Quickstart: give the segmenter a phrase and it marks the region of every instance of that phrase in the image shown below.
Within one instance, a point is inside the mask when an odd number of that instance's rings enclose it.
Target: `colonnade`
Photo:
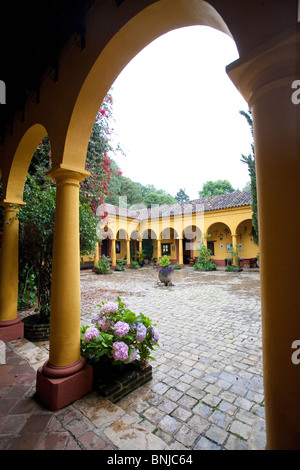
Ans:
[[[260,232],[262,329],[264,390],[268,449],[299,449],[300,437],[300,409],[299,405],[300,383],[299,365],[292,361],[292,346],[300,335],[299,304],[299,277],[300,253],[297,237],[300,228],[299,199],[296,188],[300,188],[300,134],[299,130],[300,114],[300,105],[292,100],[293,89],[292,84],[299,80],[299,51],[300,37],[298,33],[273,40],[235,62],[227,68],[228,74],[248,103],[253,115],[258,195],[258,211]],[[92,385],[91,372],[80,356],[80,289],[78,197],[80,180],[86,177],[86,173],[78,168],[61,164],[51,172],[57,183],[51,303],[50,343],[49,361],[37,372],[37,392],[51,408],[63,406],[89,391]],[[22,335],[17,313],[18,266],[18,221],[14,216],[20,201],[14,200],[7,201],[4,193],[4,222],[0,264],[0,338],[8,341]],[[283,248],[279,263],[275,254],[279,246]],[[282,245],[282,232],[288,242],[288,248]],[[54,398],[58,387],[59,399]],[[70,156],[64,161],[73,161]]]

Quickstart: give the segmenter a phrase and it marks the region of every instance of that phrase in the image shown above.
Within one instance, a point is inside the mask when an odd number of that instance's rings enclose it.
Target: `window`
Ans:
[[[171,255],[171,247],[170,249],[171,244],[169,243],[163,243],[162,246],[162,255]]]
[[[116,254],[120,254],[121,250],[120,247],[120,241],[116,241]]]
[[[232,248],[232,244],[231,243],[227,243],[226,245],[226,249],[227,253],[230,253]]]

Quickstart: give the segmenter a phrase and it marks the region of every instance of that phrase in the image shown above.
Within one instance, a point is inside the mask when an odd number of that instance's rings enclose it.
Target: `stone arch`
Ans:
[[[132,230],[130,234],[130,239],[133,240],[138,240],[140,238],[140,234],[139,231],[135,230]]]
[[[254,242],[253,238],[252,229],[252,219],[245,219],[238,224],[235,231],[236,235],[237,244],[239,245],[240,249],[240,257],[248,259],[256,258],[258,253],[259,249],[258,245]]]
[[[84,78],[72,111],[66,135],[62,164],[80,169],[84,169],[86,151],[95,117],[104,98],[115,80],[128,63],[144,48],[160,36],[172,30],[189,26],[203,25],[212,27],[232,37],[228,27],[218,12],[209,4],[201,0],[162,0],[152,4],[130,19],[110,40],[103,49],[97,44],[99,51],[98,56]],[[93,20],[90,19],[90,33],[94,33],[97,38],[97,15],[101,15],[101,11],[97,11],[98,4],[93,11]]]
[[[3,199],[15,203],[22,203],[23,199],[23,193],[26,175],[33,155],[39,143],[47,134],[47,132],[44,126],[40,124],[35,124],[29,128],[23,136],[18,145],[15,152],[11,167],[7,172],[3,171]]]
[[[203,235],[201,229],[196,225],[189,225],[183,228],[183,238],[185,238],[192,241],[192,240],[197,241],[201,241]]]
[[[232,244],[232,230],[228,225],[223,222],[219,221],[214,223],[210,225],[206,231],[206,244],[208,248],[212,251],[213,262],[223,267],[226,263],[226,259],[229,255],[230,251],[229,251]]]
[[[160,239],[163,240],[176,239],[178,238],[178,234],[175,228],[168,226],[170,227],[166,227],[161,231],[160,235]]]
[[[116,236],[114,232],[110,227],[108,228],[107,226],[103,227],[98,226],[97,228],[97,232],[98,238],[100,241],[108,239],[115,239]]]
[[[121,240],[127,240],[128,236],[127,231],[124,229],[122,228],[118,230],[116,234],[116,239]]]
[[[121,228],[117,231],[116,236],[116,259],[119,259],[126,258],[127,254],[127,245],[128,235],[127,231],[123,228]]]
[[[201,229],[196,225],[192,224],[184,227],[182,231],[183,254],[183,258],[184,264],[191,263],[191,260],[195,260],[199,254],[197,250],[201,248],[202,233]]]
[[[152,240],[157,239],[157,235],[155,231],[152,229],[145,229],[142,234],[142,238],[143,240],[150,239]]]

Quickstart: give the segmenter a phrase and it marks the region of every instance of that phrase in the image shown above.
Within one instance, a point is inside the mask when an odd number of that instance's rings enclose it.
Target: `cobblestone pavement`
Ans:
[[[129,308],[136,313],[142,312],[156,322],[160,337],[159,346],[153,354],[153,379],[114,404],[93,392],[60,411],[51,414],[44,412],[49,418],[41,436],[31,448],[49,448],[108,449],[130,450],[134,449],[209,450],[252,450],[265,449],[266,444],[263,393],[259,272],[245,271],[238,273],[227,273],[221,270],[214,272],[196,272],[190,267],[173,273],[173,286],[163,286],[159,283],[156,268],[144,267],[137,270],[128,270],[103,276],[87,271],[81,272],[82,308],[82,324],[90,324],[92,315],[99,312],[98,304],[104,300],[114,300],[117,295],[129,303]],[[33,344],[24,340],[8,343],[12,353],[17,353],[36,370],[48,357],[48,344]],[[8,442],[3,418],[0,411],[0,446]],[[61,438],[56,443],[53,434]],[[29,396],[33,394],[31,385]]]

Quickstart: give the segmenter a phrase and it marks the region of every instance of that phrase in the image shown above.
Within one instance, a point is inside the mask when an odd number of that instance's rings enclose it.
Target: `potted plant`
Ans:
[[[170,285],[172,276],[172,275],[174,271],[173,265],[172,267],[171,264],[170,260],[167,255],[165,255],[161,258],[160,263],[160,265],[158,269],[158,275],[161,282],[166,285]]]
[[[197,258],[197,263],[195,263],[194,268],[196,270],[208,271],[212,271],[217,269],[217,265],[216,264],[211,262],[211,250],[209,249],[204,245],[203,245],[198,249],[199,253],[198,260]]]
[[[121,258],[123,259],[118,259],[116,262],[117,266],[116,271],[125,271],[125,266],[127,263],[127,259],[125,258]]]
[[[143,249],[141,251],[137,251],[138,261],[139,259],[139,265],[141,266],[145,265],[144,264],[145,253]]]
[[[80,346],[82,356],[93,366],[94,382],[94,387],[101,395],[108,396],[110,400],[115,401],[152,378],[152,367],[148,364],[149,359],[154,359],[150,354],[158,344],[159,336],[155,326],[150,319],[141,313],[137,315],[129,309],[127,305],[119,297],[117,302],[101,303],[99,314],[93,317],[91,321],[94,326],[82,326]],[[126,382],[126,388],[121,384]]]
[[[236,251],[232,245],[229,250],[230,255],[226,258],[227,263],[226,264],[226,268],[229,266],[232,266],[234,268],[239,268],[237,269],[227,269],[225,270],[230,271],[242,270],[239,265],[240,255],[241,249],[239,245],[236,245]]]
[[[32,290],[30,297],[36,296],[36,308],[34,313],[23,318],[24,328],[24,337],[31,341],[49,340],[50,322],[50,306],[53,248],[54,221],[56,202],[56,188],[53,181],[40,172],[33,176],[27,175],[24,191],[24,200],[27,204],[20,208],[17,216],[19,220],[19,232],[20,256],[19,265],[20,269],[19,297],[23,296],[23,279],[29,279],[33,274],[34,282],[29,286]],[[91,252],[97,239],[96,226],[96,217],[91,221],[90,205],[81,201],[79,206],[80,222],[80,243],[81,253]]]
[[[152,258],[153,254],[153,249],[152,240],[150,239],[144,239],[143,242],[143,250],[145,255],[144,258],[144,263],[146,264],[153,264]],[[152,260],[152,263],[151,262]]]
[[[139,268],[139,263],[137,261],[131,260],[130,267],[131,269],[135,269]]]
[[[56,191],[52,181],[46,181],[41,186],[33,177],[28,176],[26,182],[24,192],[24,198],[26,205],[21,208],[18,214],[19,221],[20,269],[19,296],[22,291],[22,278],[27,278],[33,273],[35,280],[35,285],[31,286],[36,297],[36,307],[33,314],[23,317],[24,329],[24,337],[30,341],[40,341],[49,339],[50,323],[50,299],[52,268],[53,240],[55,205],[55,199]]]
[[[112,272],[114,271],[110,269],[110,265],[111,259],[108,257],[104,255],[102,255],[98,262],[98,264],[94,266],[96,274],[107,274]]]

